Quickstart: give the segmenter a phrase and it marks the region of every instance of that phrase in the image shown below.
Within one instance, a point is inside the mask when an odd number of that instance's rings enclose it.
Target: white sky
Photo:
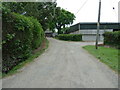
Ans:
[[[73,24],[75,24],[81,22],[97,22],[98,18],[98,14],[99,0],[57,0],[57,2],[58,6],[59,6],[75,14],[76,18]],[[118,3],[120,0],[101,0],[102,4],[101,2],[101,20],[99,21],[104,22],[118,22]],[[113,7],[115,7],[114,11],[113,8]]]

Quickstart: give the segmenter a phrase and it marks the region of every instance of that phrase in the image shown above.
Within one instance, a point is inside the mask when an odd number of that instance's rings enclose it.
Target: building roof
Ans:
[[[84,23],[79,23],[72,26],[70,28],[68,31],[65,32],[68,33],[74,32],[79,30],[79,26],[80,28],[80,30],[93,30],[91,29],[96,30],[97,28],[97,23],[95,22],[90,22],[86,23],[88,22],[82,22]],[[120,29],[120,23],[100,23],[100,29]]]

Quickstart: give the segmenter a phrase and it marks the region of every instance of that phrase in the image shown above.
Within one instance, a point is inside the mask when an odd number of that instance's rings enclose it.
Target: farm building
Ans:
[[[67,35],[68,33],[71,34],[82,34],[82,40],[85,41],[95,41],[96,39],[97,27],[97,23],[90,22],[88,23],[79,23],[72,26],[70,28],[67,32],[66,30]],[[103,41],[104,39],[103,35],[105,31],[106,32],[111,32],[120,30],[120,23],[100,23],[99,39],[99,41]]]

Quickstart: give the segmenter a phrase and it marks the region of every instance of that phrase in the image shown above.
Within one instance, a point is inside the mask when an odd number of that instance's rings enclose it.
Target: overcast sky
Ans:
[[[98,16],[98,12],[99,0],[57,0],[57,2],[58,6],[59,6],[75,14],[76,18],[76,19],[73,24],[75,24],[79,22],[97,22]],[[102,1],[101,6],[102,4],[101,9],[101,20],[99,21],[104,22],[118,22],[118,3],[120,0],[100,0]],[[112,8],[114,7],[115,9]]]

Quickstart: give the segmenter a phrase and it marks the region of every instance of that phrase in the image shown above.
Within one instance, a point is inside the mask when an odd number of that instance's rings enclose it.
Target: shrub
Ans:
[[[82,41],[82,35],[80,34],[61,34],[56,37],[61,40],[72,41]]]
[[[34,19],[31,17],[29,18],[30,20],[33,24],[33,32],[32,30],[33,34],[32,46],[33,50],[37,48],[41,45],[42,42],[45,37],[43,36],[45,36],[44,33],[44,32],[41,25],[37,20],[38,19]]]
[[[106,45],[110,45],[115,47],[120,48],[120,31],[116,31],[114,32],[105,32],[104,37],[104,44]]]
[[[6,73],[19,63],[25,60],[32,54],[32,50],[40,46],[41,43],[44,37],[44,34],[42,29],[40,25],[37,20],[34,19],[29,17],[29,18],[22,15],[16,14],[17,13],[12,13],[8,10],[4,9],[2,11],[3,18],[2,16],[2,23],[3,21],[2,28],[3,29],[2,36],[2,54],[3,58],[2,65],[2,72],[4,72]]]

